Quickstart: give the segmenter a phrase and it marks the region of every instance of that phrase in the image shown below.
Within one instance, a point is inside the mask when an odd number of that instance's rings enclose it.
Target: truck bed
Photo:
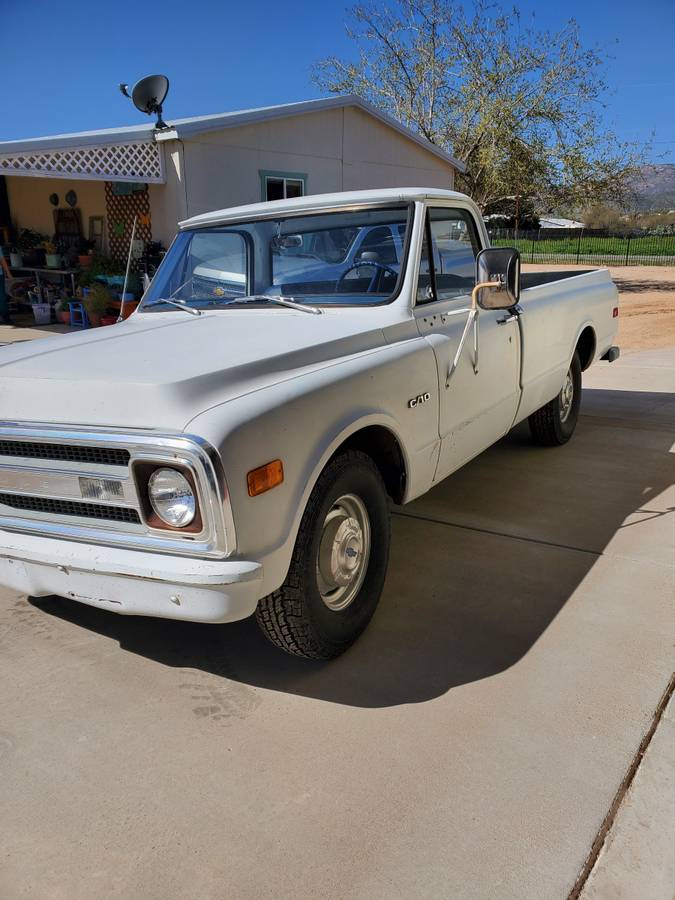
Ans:
[[[566,269],[564,270],[557,270],[530,272],[521,272],[521,289],[523,290],[562,280],[596,271],[596,269]]]

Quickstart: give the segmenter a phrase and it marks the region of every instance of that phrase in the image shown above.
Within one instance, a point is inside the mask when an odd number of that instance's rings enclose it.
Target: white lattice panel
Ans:
[[[0,174],[30,175],[44,177],[61,177],[102,180],[161,183],[165,180],[160,146],[153,142],[135,142],[129,143],[26,152],[20,155],[0,154]]]

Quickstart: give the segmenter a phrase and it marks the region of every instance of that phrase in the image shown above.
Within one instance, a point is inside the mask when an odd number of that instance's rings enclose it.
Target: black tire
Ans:
[[[383,587],[388,563],[390,539],[390,517],[386,490],[379,471],[370,457],[359,451],[343,452],[331,460],[320,476],[311,494],[300,525],[287,578],[280,588],[260,601],[256,613],[258,624],[268,639],[279,648],[293,655],[313,659],[331,659],[343,653],[365,629],[377,607]],[[360,588],[346,608],[339,610],[329,608],[320,593],[318,567],[319,553],[326,517],[335,507],[336,501],[346,496],[356,496],[367,512],[370,530],[370,551]]]
[[[572,391],[571,405],[566,416],[564,407],[563,394],[565,387],[563,387],[558,395],[530,416],[528,421],[532,437],[535,442],[543,446],[559,446],[565,444],[571,437],[574,432],[578,419],[581,400],[582,376],[579,354],[575,353],[570,364],[569,374],[571,375]]]

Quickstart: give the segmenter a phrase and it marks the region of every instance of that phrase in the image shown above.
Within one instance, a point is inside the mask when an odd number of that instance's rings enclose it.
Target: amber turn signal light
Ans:
[[[247,474],[248,494],[252,497],[259,495],[282,483],[284,479],[283,466],[281,459],[277,459],[266,464],[251,471]]]

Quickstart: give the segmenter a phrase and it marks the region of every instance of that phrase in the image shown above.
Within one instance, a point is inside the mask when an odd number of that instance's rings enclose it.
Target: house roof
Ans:
[[[152,122],[116,128],[79,132],[0,142],[0,155],[25,153],[31,151],[69,149],[83,147],[103,146],[128,142],[147,142],[188,137],[206,132],[337,108],[356,107],[373,116],[461,172],[465,172],[465,165],[443,149],[435,145],[356,95],[345,95],[319,99],[225,113],[199,116],[171,120],[169,132],[156,132]]]
[[[562,218],[540,217],[540,227],[545,228],[560,228],[564,229],[577,228],[585,228],[584,223],[574,220],[566,218]]]

